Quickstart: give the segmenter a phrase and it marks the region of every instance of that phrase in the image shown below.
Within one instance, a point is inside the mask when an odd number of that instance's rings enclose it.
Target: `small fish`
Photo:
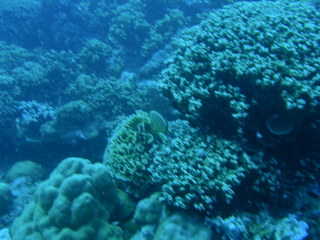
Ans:
[[[156,133],[162,133],[167,134],[168,130],[168,126],[167,122],[161,114],[156,111],[150,111],[149,113],[150,123],[152,130]]]

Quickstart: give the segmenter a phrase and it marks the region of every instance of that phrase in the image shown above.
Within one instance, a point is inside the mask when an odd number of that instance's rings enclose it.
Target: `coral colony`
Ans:
[[[208,0],[122,0],[118,1],[104,0],[0,0],[0,240],[223,240],[318,240],[320,236],[320,114],[320,0],[273,0],[268,1]]]

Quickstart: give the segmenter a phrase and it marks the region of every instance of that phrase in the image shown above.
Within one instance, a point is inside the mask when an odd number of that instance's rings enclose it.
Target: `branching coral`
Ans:
[[[240,137],[243,129],[260,127],[271,114],[282,114],[291,117],[295,123],[303,121],[306,115],[311,115],[319,110],[319,86],[320,52],[318,46],[320,39],[320,14],[308,4],[288,1],[265,1],[257,3],[236,3],[208,14],[200,24],[186,30],[174,43],[175,52],[162,74],[162,91],[187,118],[195,123],[200,123],[204,126],[216,132],[223,128],[225,135],[234,134],[237,130]],[[228,125],[229,130],[224,126]]]
[[[244,179],[258,168],[257,162],[261,159],[257,156],[248,156],[236,142],[210,137],[201,136],[197,130],[193,128],[185,121],[177,121],[169,123],[170,131],[167,135],[152,132],[148,115],[141,111],[125,120],[116,130],[105,151],[104,161],[113,171],[116,177],[124,182],[123,187],[132,194],[142,195],[146,192],[160,187],[161,199],[170,205],[183,209],[194,209],[210,214],[218,204],[227,204],[233,200],[236,190],[242,183]]]

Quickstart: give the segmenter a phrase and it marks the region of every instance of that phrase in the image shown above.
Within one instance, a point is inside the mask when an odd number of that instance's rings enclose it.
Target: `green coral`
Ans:
[[[61,162],[55,170],[51,174],[50,178],[38,185],[34,199],[24,210],[21,216],[16,219],[11,229],[12,239],[15,240],[35,239],[40,240],[46,239],[50,240],[61,239],[115,239],[119,240],[124,238],[122,229],[109,223],[111,217],[116,218],[115,213],[120,206],[124,206],[127,204],[120,200],[111,175],[103,165],[99,163],[93,164],[88,160],[79,158],[67,158]],[[124,207],[126,209],[133,209]]]
[[[122,186],[127,188],[130,193],[140,195],[157,187],[161,189],[161,199],[170,205],[183,209],[195,209],[209,214],[214,211],[218,203],[230,203],[235,195],[235,191],[242,183],[245,178],[257,169],[260,156],[248,156],[236,142],[221,139],[214,137],[206,137],[201,135],[198,130],[194,129],[185,121],[178,121],[170,122],[168,135],[153,133],[150,124],[148,114],[143,112],[139,112],[129,117],[117,128],[106,149],[104,156],[104,161],[112,170],[118,179],[124,182]]]
[[[258,168],[257,164],[259,160],[259,156],[248,156],[235,141],[225,140],[212,136],[202,136],[197,130],[193,128],[185,121],[176,121],[170,123],[170,128],[171,134],[168,136],[162,136],[162,140],[161,144],[154,144],[150,152],[153,156],[153,160],[149,171],[153,173],[152,178],[155,183],[161,185],[162,195],[162,199],[174,206],[184,209],[194,209],[205,212],[209,214],[216,209],[217,204],[229,203],[233,200],[236,190],[242,183],[244,179]]]
[[[172,2],[168,3],[162,1],[134,0],[129,0],[124,4],[120,5],[114,10],[108,35],[108,38],[114,46],[121,47],[125,53],[124,57],[130,59],[134,57],[136,62],[140,64],[143,59],[150,57],[152,53],[165,45],[179,29],[189,23],[191,20],[186,17],[184,12],[178,9],[169,9],[175,5]],[[150,14],[150,12],[155,11],[152,9],[157,9],[156,14]]]
[[[118,55],[117,51],[111,48],[111,46],[104,42],[100,41],[96,39],[89,39],[85,44],[77,56],[77,60],[81,65],[81,70],[86,73],[93,73],[99,76],[109,74],[107,75],[112,75],[119,74],[123,68],[124,63],[123,63],[121,58]]]
[[[188,29],[178,38],[173,42],[174,53],[162,75],[161,88],[163,92],[186,117],[194,122],[200,122],[206,127],[217,131],[221,129],[228,134],[237,132],[241,135],[243,128],[262,125],[266,118],[273,113],[282,113],[288,115],[295,121],[302,121],[305,115],[314,114],[319,108],[319,84],[320,52],[318,47],[320,26],[320,15],[310,4],[288,1],[263,1],[254,3],[246,2],[237,3],[214,11],[207,15],[200,24]]]
[[[94,119],[91,108],[85,101],[81,100],[75,101],[70,101],[62,105],[56,109],[56,113],[53,119],[43,124],[40,129],[43,140],[51,142],[56,140],[60,140],[64,141],[69,140],[80,140],[78,139],[87,140],[96,137],[99,133],[100,126],[95,124],[97,123],[91,120]]]
[[[130,192],[130,193],[140,195],[150,188],[152,181],[148,168],[152,160],[151,156],[148,152],[154,140],[154,136],[152,134],[149,117],[147,113],[139,111],[137,113],[130,116],[123,121],[115,130],[113,135],[110,139],[104,154],[104,163],[110,167],[115,174],[116,178],[123,182]]]

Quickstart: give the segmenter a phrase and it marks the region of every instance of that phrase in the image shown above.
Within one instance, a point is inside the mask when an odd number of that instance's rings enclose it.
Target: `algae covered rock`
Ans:
[[[42,240],[46,239],[50,240],[61,239],[101,239],[115,239],[119,240],[123,239],[123,232],[120,227],[112,225],[109,221],[119,205],[117,192],[112,178],[106,167],[99,163],[93,164],[88,160],[79,158],[67,158],[61,162],[48,179],[40,184],[37,188],[34,199],[24,210],[21,216],[16,219],[11,229],[12,239],[14,240],[37,239]]]
[[[10,233],[9,234],[9,229],[7,228],[3,228],[1,229],[0,230],[0,239],[5,240],[11,240]]]
[[[158,227],[156,231],[154,236],[154,240],[164,240],[168,239],[175,240],[210,240],[213,234],[210,229],[206,227],[198,221],[190,216],[184,213],[176,213],[163,221]]]
[[[12,197],[10,192],[9,185],[3,182],[0,182],[0,214],[1,214],[5,213],[8,209],[12,200]]]
[[[143,199],[142,200],[138,202],[133,218],[133,222],[134,221],[140,224],[157,224],[161,217],[163,213],[163,210],[165,206],[161,200],[160,201],[161,193],[159,192],[155,192],[157,193],[153,193],[150,197]]]
[[[220,216],[210,219],[207,218],[206,221],[207,225],[212,227],[221,239],[238,239],[277,240],[301,240],[309,238],[308,234],[309,226],[307,222],[298,218],[296,215],[290,214],[281,217],[277,216],[277,217],[272,216],[269,212],[265,211],[260,211],[260,212],[253,214],[245,212],[224,218]]]
[[[6,178],[11,182],[21,177],[26,177],[31,179],[32,181],[37,182],[43,180],[46,175],[46,172],[44,168],[39,164],[35,162],[28,160],[23,160],[25,161],[20,161],[15,163],[6,174]]]

